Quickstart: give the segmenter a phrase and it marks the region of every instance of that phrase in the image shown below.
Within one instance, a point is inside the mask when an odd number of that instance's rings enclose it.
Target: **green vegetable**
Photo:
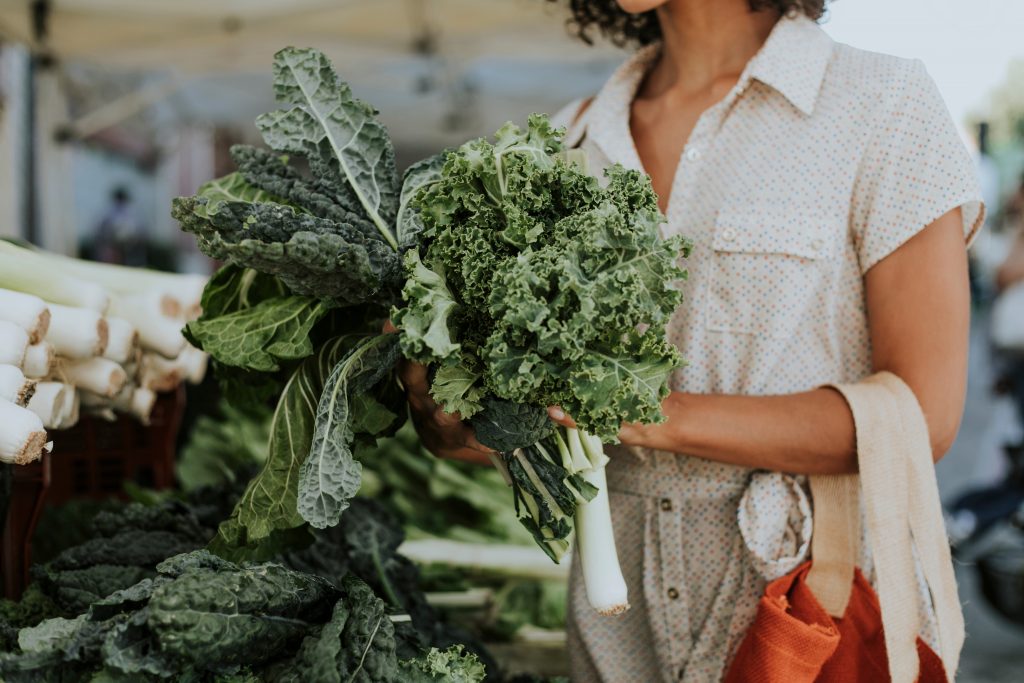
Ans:
[[[438,366],[431,393],[446,409],[470,416],[480,442],[501,452],[500,465],[514,491],[516,511],[539,545],[557,562],[566,551],[575,524],[590,603],[601,613],[618,613],[629,606],[615,551],[603,469],[607,460],[598,437],[613,442],[622,423],[663,421],[659,405],[669,390],[666,380],[681,360],[662,332],[681,299],[673,283],[686,275],[676,262],[690,247],[682,238],[659,239],[661,216],[648,177],[615,165],[607,170],[605,187],[561,151],[561,136],[543,116],[531,116],[526,131],[507,123],[492,141],[474,140],[448,155],[438,180],[424,187],[413,200],[423,223],[419,250],[407,253],[403,305],[391,315],[402,334],[402,351],[407,357]],[[561,405],[583,429],[552,429],[545,410],[548,405]]]

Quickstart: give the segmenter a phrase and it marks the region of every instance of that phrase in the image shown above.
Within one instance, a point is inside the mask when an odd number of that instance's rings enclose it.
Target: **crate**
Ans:
[[[18,599],[28,583],[28,569],[31,563],[31,540],[44,505],[57,505],[76,499],[93,499],[126,498],[123,485],[128,481],[147,488],[162,489],[174,486],[176,442],[185,407],[185,389],[180,385],[176,391],[158,395],[148,427],[122,415],[112,422],[86,415],[71,429],[51,432],[54,450],[34,464],[12,467],[11,490],[0,549],[0,569],[3,573],[3,590],[5,598]]]
[[[113,422],[86,416],[74,427],[55,433],[51,482],[46,501],[47,505],[57,505],[71,500],[84,498],[93,499],[125,498],[124,485],[126,481],[148,488],[162,489],[174,486],[175,445],[185,406],[184,386],[179,386],[176,391],[158,395],[148,427],[125,415]]]
[[[45,501],[46,494],[51,482],[51,455],[45,453],[39,461],[23,466],[11,466],[10,491],[0,547],[0,568],[3,580],[3,597],[18,599],[28,584],[28,572],[31,561],[31,540]]]

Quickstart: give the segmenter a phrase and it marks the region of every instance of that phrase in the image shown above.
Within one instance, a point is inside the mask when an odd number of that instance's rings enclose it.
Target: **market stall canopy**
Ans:
[[[0,0],[0,37],[24,43],[54,55],[62,65],[80,64],[86,72],[133,79],[130,90],[138,97],[140,73],[156,92],[154,100],[172,100],[171,116],[216,123],[243,122],[270,106],[269,67],[273,52],[286,45],[314,46],[324,51],[361,96],[377,105],[399,140],[414,130],[419,144],[446,144],[509,119],[521,119],[532,110],[551,110],[574,97],[593,91],[622,54],[609,48],[591,48],[566,37],[565,8],[540,0],[187,0]]]

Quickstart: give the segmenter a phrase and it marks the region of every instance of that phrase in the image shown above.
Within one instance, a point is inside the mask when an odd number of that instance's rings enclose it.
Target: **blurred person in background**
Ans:
[[[134,208],[131,196],[127,188],[118,185],[111,193],[110,204],[96,228],[93,247],[93,259],[102,262],[136,266],[147,266],[145,229]]]
[[[1015,286],[1024,286],[1024,176],[1022,176],[1019,187],[1008,199],[1003,210],[1004,226],[1012,232],[1011,245],[1007,256],[995,274],[995,283],[998,296]],[[1008,390],[1017,406],[1021,420],[1024,421],[1024,354],[1005,351],[1002,353],[1001,388]],[[1019,315],[1024,319],[1024,310],[1020,310]]]

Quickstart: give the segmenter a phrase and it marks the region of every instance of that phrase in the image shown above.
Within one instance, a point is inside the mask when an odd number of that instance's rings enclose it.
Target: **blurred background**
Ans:
[[[169,216],[171,197],[192,194],[200,183],[230,170],[229,145],[258,140],[253,117],[274,107],[269,68],[273,52],[286,45],[313,46],[325,51],[358,95],[379,108],[395,142],[400,166],[536,111],[553,112],[575,98],[594,93],[626,54],[602,42],[590,47],[567,35],[564,5],[527,0],[0,0],[0,236],[23,239],[50,250],[112,262],[205,273],[211,266]],[[968,405],[960,438],[938,469],[969,625],[961,681],[1018,681],[1024,678],[1024,568],[1018,509],[1024,498],[1024,450],[1020,420],[1024,411],[1024,330],[1024,297],[1018,284],[1015,309],[1006,303],[1024,274],[1024,4],[1018,0],[836,0],[823,24],[836,40],[868,49],[922,59],[937,83],[975,158],[988,209],[988,223],[971,254],[976,307]],[[993,343],[991,308],[1001,300],[1003,311],[999,343]]]

